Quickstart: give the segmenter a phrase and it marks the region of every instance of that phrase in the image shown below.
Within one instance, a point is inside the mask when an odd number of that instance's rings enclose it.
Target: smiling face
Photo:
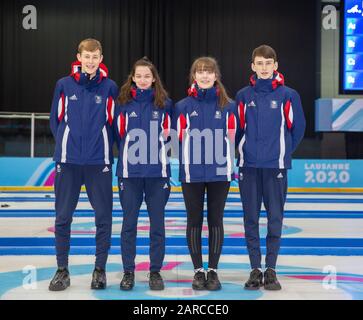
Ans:
[[[256,73],[258,78],[261,79],[271,79],[273,75],[274,71],[276,71],[278,67],[278,65],[276,61],[272,58],[265,58],[261,56],[256,56],[254,59],[253,63],[251,65],[252,70]]]
[[[77,58],[81,63],[81,68],[83,73],[85,73],[89,74],[91,78],[94,77],[99,66],[103,59],[103,57],[98,48],[97,50],[93,51],[94,52],[90,51],[84,50],[80,53],[77,54]]]
[[[135,70],[134,77],[133,75],[132,79],[135,83],[137,87],[138,88],[144,90],[151,88],[152,85],[155,80],[155,79],[150,68],[146,66],[137,66]]]
[[[208,89],[212,87],[217,79],[216,72],[209,68],[200,68],[202,69],[197,69],[194,75],[194,79],[197,83],[199,88],[204,89]]]

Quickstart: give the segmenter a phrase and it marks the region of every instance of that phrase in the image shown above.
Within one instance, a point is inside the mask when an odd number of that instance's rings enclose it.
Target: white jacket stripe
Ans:
[[[67,143],[70,130],[67,124],[65,130],[65,132],[64,130],[62,141],[61,159],[61,162],[64,163],[66,162],[67,152]]]
[[[239,156],[240,154],[240,160],[238,165],[239,167],[243,167],[244,161],[243,147],[246,140],[246,130],[247,126],[246,115],[246,106],[245,104],[243,109],[244,115],[244,120],[245,118],[244,124],[244,129],[243,127],[244,132],[243,136],[238,146]],[[239,117],[240,115],[240,110],[238,107]]]
[[[228,181],[231,181],[231,176],[232,166],[230,156],[230,143],[228,135],[228,129],[229,131],[228,124],[229,118],[229,114],[227,111],[226,118],[226,133],[225,138],[227,151],[226,149],[226,157],[227,173],[226,171]]]
[[[164,138],[163,136],[164,132],[164,128],[163,126],[165,114],[162,115],[161,126],[161,133],[159,136],[159,140],[161,144],[161,151],[160,149],[161,155],[160,153],[161,158],[162,172],[162,177],[167,177],[166,167],[167,169],[166,160],[166,155],[164,142]]]
[[[284,164],[285,148],[285,123],[284,110],[284,106],[282,102],[281,107],[281,117],[280,136],[280,147],[279,164],[279,168],[282,169],[284,168]]]
[[[128,149],[129,139],[129,134],[127,133],[128,117],[128,113],[126,113],[125,118],[126,116],[125,123],[125,129],[126,137],[123,152],[123,176],[124,178],[128,178]]]
[[[104,126],[102,130],[103,137],[104,141],[104,160],[106,165],[110,164],[109,157],[109,147],[108,136],[106,126]]]
[[[189,169],[190,161],[190,157],[189,152],[190,154],[190,148],[189,143],[190,145],[189,126],[190,128],[189,114],[186,115],[186,119],[187,125],[185,131],[184,148],[183,152],[184,158],[184,164],[185,178],[187,183],[191,182],[190,181],[190,167]]]

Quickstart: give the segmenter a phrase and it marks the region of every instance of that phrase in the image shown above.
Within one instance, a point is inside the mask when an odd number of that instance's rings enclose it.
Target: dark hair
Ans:
[[[270,58],[274,59],[274,62],[278,61],[277,60],[277,55],[274,49],[271,47],[267,45],[261,45],[253,50],[252,55],[252,63],[254,63],[255,57],[259,56],[264,58],[266,59],[270,59]]]
[[[154,80],[153,87],[155,91],[154,96],[154,101],[155,105],[162,109],[165,105],[166,100],[168,97],[168,95],[162,84],[161,80],[159,76],[156,68],[150,60],[146,56],[136,61],[132,68],[131,72],[128,76],[127,80],[125,82],[122,86],[119,93],[118,100],[119,104],[125,104],[132,100],[131,88],[134,84],[132,78],[134,77],[137,66],[145,66],[149,68],[152,73]]]
[[[190,85],[194,82],[195,78],[195,73],[199,70],[209,70],[216,73],[216,81],[219,91],[219,106],[222,107],[226,106],[226,105],[232,101],[228,95],[224,86],[221,81],[221,76],[220,69],[217,62],[215,58],[209,57],[198,57],[193,63],[190,70]]]

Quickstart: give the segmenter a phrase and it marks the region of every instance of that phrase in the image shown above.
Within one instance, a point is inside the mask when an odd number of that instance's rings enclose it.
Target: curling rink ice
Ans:
[[[54,194],[50,191],[0,191],[0,299],[43,299],[47,300],[72,299],[155,299],[250,300],[265,299],[272,300],[287,299],[316,300],[363,300],[363,193],[289,193],[286,204],[282,240],[277,271],[283,290],[276,292],[270,292],[263,289],[256,291],[245,291],[243,286],[249,275],[250,269],[244,238],[243,213],[238,193],[234,190],[229,193],[224,215],[225,239],[222,255],[219,265],[219,274],[223,290],[215,292],[191,290],[193,270],[185,239],[186,215],[181,190],[172,192],[166,211],[166,255],[162,272],[166,288],[162,291],[150,291],[148,287],[148,242],[149,225],[144,203],[141,209],[138,227],[136,270],[136,285],[133,291],[125,292],[119,290],[122,273],[120,250],[120,233],[122,222],[122,213],[116,191],[114,197],[112,245],[107,266],[108,289],[99,291],[89,290],[93,268],[95,247],[94,215],[86,195],[83,191],[73,219],[70,262],[71,286],[64,292],[48,292],[48,285],[56,269],[54,242]],[[262,253],[265,254],[266,216],[263,206],[260,223]],[[208,257],[207,239],[208,229],[205,219],[203,231],[203,244],[204,262]]]

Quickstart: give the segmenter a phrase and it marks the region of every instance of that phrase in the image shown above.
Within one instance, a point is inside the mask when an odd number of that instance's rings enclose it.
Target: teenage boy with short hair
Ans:
[[[239,134],[241,138],[238,145],[239,156],[237,163],[239,167],[239,186],[241,198],[243,204],[245,236],[252,271],[248,280],[245,284],[245,289],[252,290],[259,289],[261,285],[268,290],[281,290],[281,285],[277,279],[275,270],[278,253],[280,246],[284,207],[287,190],[287,169],[291,169],[291,155],[296,149],[304,135],[305,127],[305,119],[299,95],[295,90],[284,85],[284,76],[277,71],[278,66],[277,57],[274,49],[267,45],[263,45],[253,50],[251,68],[255,72],[250,79],[250,85],[240,90],[235,97],[238,108],[240,130]],[[268,230],[266,240],[266,271],[262,274],[259,228],[259,219],[262,201],[263,201],[267,212]]]
[[[112,203],[113,199],[112,184],[112,170],[113,156],[112,152],[113,138],[113,121],[114,107],[118,92],[115,82],[109,79],[107,67],[103,64],[102,48],[100,42],[94,39],[86,39],[81,41],[78,48],[77,61],[72,64],[70,75],[59,80],[56,85],[50,115],[50,127],[56,142],[55,147],[54,160],[56,164],[56,171],[54,187],[55,191],[55,240],[58,269],[49,286],[49,290],[54,291],[65,290],[70,284],[68,265],[72,217],[77,205],[82,184],[85,184],[86,189],[89,200],[95,212],[96,236],[96,258],[91,285],[92,289],[106,289],[106,277],[105,268],[111,241],[112,221]]]

